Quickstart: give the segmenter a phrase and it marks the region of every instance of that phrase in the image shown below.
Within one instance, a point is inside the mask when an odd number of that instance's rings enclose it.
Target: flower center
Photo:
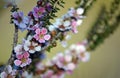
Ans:
[[[40,15],[43,13],[39,11],[37,14]]]
[[[62,25],[60,26],[59,27],[59,28],[64,29],[66,28]]]
[[[34,48],[35,47],[31,45],[29,46],[30,50],[33,50]]]
[[[28,60],[25,58],[23,58],[21,59],[22,63],[24,63]]]
[[[85,57],[85,54],[84,53],[80,53],[81,58],[82,57]]]
[[[22,20],[22,19],[23,18],[19,17],[17,19],[19,24]]]
[[[39,36],[40,39],[44,37],[43,33],[42,35],[41,33]]]
[[[8,73],[7,78],[14,78],[9,74]]]

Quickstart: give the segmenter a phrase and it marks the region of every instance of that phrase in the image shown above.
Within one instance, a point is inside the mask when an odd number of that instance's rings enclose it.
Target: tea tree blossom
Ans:
[[[82,8],[78,8],[76,11],[78,15],[82,15],[84,13],[84,9]]]
[[[49,40],[50,40],[51,36],[52,35],[48,34],[48,30],[45,28],[38,29],[40,28],[36,29],[35,33],[37,34],[33,35],[35,36],[33,37],[41,43],[44,43]]]
[[[0,74],[0,78],[14,78],[16,73],[16,70],[13,70],[11,66],[12,65],[8,65],[6,69],[6,73],[5,71]]]
[[[34,73],[40,75],[41,78],[49,78],[47,77],[51,78],[55,77],[56,78],[64,78],[65,74],[72,74],[75,69],[76,69],[78,64],[81,62],[87,62],[89,59],[90,55],[86,50],[86,45],[85,47],[86,43],[84,41],[83,43],[75,44],[74,44],[68,49],[63,53],[64,52],[57,53],[56,56],[55,56],[50,60],[48,60],[45,64],[41,62],[38,62],[36,65],[36,70],[35,68],[36,73]]]
[[[24,53],[23,52],[23,45],[19,44],[15,47],[14,46],[14,51],[16,54],[16,55]]]
[[[26,40],[24,44],[24,48],[26,52],[27,51],[30,53],[35,53],[36,51],[40,51],[41,50],[41,46],[36,42],[34,41]]]
[[[13,21],[13,22],[17,27],[18,25],[18,28],[22,31],[26,29],[27,29],[27,25],[29,21],[28,17],[25,17],[23,13],[24,12],[19,11],[21,12],[16,12],[16,11],[12,13]]]
[[[41,17],[45,11],[45,8],[43,7],[34,7],[33,12],[33,16],[37,19]]]
[[[24,67],[28,65],[32,62],[31,58],[29,58],[30,54],[28,52],[24,52],[23,54],[16,55],[16,59],[17,58],[14,62],[15,65],[17,66]]]
[[[66,42],[69,38],[69,36],[67,36],[67,32],[70,31],[74,32],[72,33],[78,33],[77,28],[82,22],[82,14],[84,13],[84,9],[80,8],[76,9],[72,8],[64,15],[60,18],[58,20],[57,18],[55,23],[51,24],[50,19],[55,17],[55,12],[57,12],[57,9],[60,9],[55,6],[56,4],[60,5],[60,3],[65,3],[61,0],[58,0],[58,2],[55,0],[55,5],[53,4],[54,0],[49,2],[50,1],[45,2],[42,0],[38,0],[37,3],[37,4],[33,9],[33,10],[28,13],[28,16],[24,16],[23,12],[18,12],[16,9],[18,8],[13,7],[12,15],[11,19],[15,26],[22,31],[27,29],[28,31],[28,33],[22,43],[14,47],[13,53],[11,59],[12,57],[12,60],[10,64],[13,66],[11,68],[9,65],[9,69],[8,72],[5,71],[1,73],[1,77],[4,78],[13,78],[13,69],[18,69],[15,78],[19,72],[22,77],[23,78],[31,78],[35,75],[39,75],[42,78],[64,78],[65,73],[71,74],[75,68],[76,68],[79,61],[85,62],[89,60],[89,56],[90,56],[88,52],[86,52],[86,48],[84,44],[79,45],[75,44],[73,48],[72,46],[72,49],[66,50],[69,52],[63,53],[58,53],[54,58],[49,61],[46,65],[41,62],[42,59],[44,59],[45,55],[43,52],[48,51],[53,47],[57,46],[56,45],[57,40],[60,40],[61,42],[64,46],[65,47],[67,46],[67,42]]]

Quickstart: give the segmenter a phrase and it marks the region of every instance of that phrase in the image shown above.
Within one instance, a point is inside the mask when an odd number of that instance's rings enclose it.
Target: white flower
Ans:
[[[76,48],[76,44],[75,46],[74,44],[70,46],[70,50],[74,50]]]
[[[77,26],[80,26],[82,24],[83,20],[79,19],[78,21],[77,19]]]
[[[74,63],[69,63],[68,65],[67,63],[66,69],[69,70],[74,70],[76,66]]]
[[[71,62],[72,60],[72,56],[70,55],[65,55],[65,61],[67,62]]]
[[[76,46],[76,51],[77,53],[84,52],[86,51],[86,47],[83,45],[81,44]]]
[[[57,27],[61,25],[62,25],[63,19],[57,18],[55,23],[54,24],[55,27]]]
[[[75,11],[75,9],[74,8],[70,8],[70,9],[66,15],[69,15],[70,17],[74,15]]]
[[[11,78],[15,78],[13,77],[16,73],[16,70],[13,70],[11,66],[12,65],[8,65],[6,69],[6,73],[4,70],[0,75],[0,78],[6,78],[10,77]]]
[[[29,52],[30,53],[35,53],[37,51],[41,51],[41,46],[37,43],[33,41],[26,40],[24,44],[24,50]]]
[[[70,24],[70,21],[66,21],[62,24],[66,27],[70,26],[71,22]]]
[[[83,52],[79,54],[78,53],[78,57],[82,62],[86,62],[89,61],[90,57],[90,53],[88,52]]]
[[[84,9],[82,8],[78,8],[76,11],[78,15],[80,15],[84,13]]]
[[[18,56],[18,54],[22,54],[23,52],[23,45],[18,44],[15,48],[14,46],[14,51]]]
[[[49,27],[49,31],[54,31],[55,30],[55,26],[51,25]]]

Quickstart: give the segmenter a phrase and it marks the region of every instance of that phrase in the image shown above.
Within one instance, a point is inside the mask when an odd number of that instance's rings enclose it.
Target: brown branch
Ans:
[[[17,44],[18,40],[18,27],[16,25],[15,28],[13,40],[13,50],[14,48]]]

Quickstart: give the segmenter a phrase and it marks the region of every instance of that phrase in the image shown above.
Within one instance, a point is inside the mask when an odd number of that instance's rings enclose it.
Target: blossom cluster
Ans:
[[[23,76],[24,78],[28,78],[26,77],[30,76],[28,77],[32,78],[33,74],[41,76],[39,77],[42,78],[64,78],[65,74],[65,73],[70,74],[73,72],[73,71],[77,66],[80,62],[86,62],[88,61],[90,57],[90,53],[86,51],[86,47],[84,43],[78,43],[80,44],[75,44],[71,45],[69,49],[68,48],[65,52],[61,52],[59,53],[50,60],[49,60],[45,63],[40,62],[36,63],[36,68],[34,73],[29,73],[26,71],[24,71]]]
[[[81,62],[85,62],[89,61],[90,55],[90,54],[91,53],[87,52],[86,47],[87,43],[84,41],[85,42],[74,44],[72,44],[68,49],[63,52],[60,52],[55,55],[57,56],[55,56],[50,60],[49,60],[45,63],[44,63],[40,61],[35,64],[35,68],[34,71],[28,72],[30,70],[26,71],[27,70],[21,71],[24,72],[20,75],[22,75],[22,78],[33,78],[35,76],[40,76],[40,78],[64,78],[65,74],[72,74],[75,68],[77,68],[77,65]],[[1,78],[14,78],[16,74],[17,73],[19,72],[15,69],[13,69],[11,65],[8,65],[6,69],[8,71],[6,72],[2,72],[1,74]],[[19,58],[24,57],[29,57],[29,55],[26,51],[25,53],[20,55],[19,57],[18,55]],[[19,52],[20,50],[21,44],[20,46],[19,44]],[[20,65],[22,66],[25,64],[21,65],[23,64]],[[18,54],[19,56],[19,53]],[[24,56],[21,56],[22,55]],[[25,62],[25,59],[24,60]]]
[[[52,31],[56,28],[61,31],[66,32],[64,31],[69,31],[70,30],[74,32],[72,33],[77,33],[78,31],[77,32],[77,27],[81,25],[82,21],[82,17],[83,18],[85,17],[81,15],[84,13],[84,9],[83,8],[79,8],[75,9],[74,8],[70,8],[68,12],[60,18],[56,19],[56,22],[49,26],[49,30]]]
[[[13,52],[13,64],[8,66],[10,68],[17,71],[18,72],[15,72],[14,71],[14,75],[10,74],[13,72],[2,72],[1,74],[1,78],[5,78],[10,75],[11,76],[14,76],[15,74],[15,73],[20,73],[16,70],[21,70],[22,72],[24,71],[23,69],[30,66],[36,59],[42,59],[39,57],[42,57],[44,53],[43,52],[52,48],[56,46],[56,41],[59,40],[64,42],[68,37],[67,33],[68,31],[72,31],[73,33],[77,33],[77,27],[82,24],[82,19],[85,17],[81,14],[85,13],[83,8],[78,8],[76,9],[72,8],[64,15],[60,18],[56,19],[56,22],[51,25],[46,25],[46,21],[44,20],[47,20],[47,14],[48,16],[50,12],[53,11],[53,7],[51,3],[42,1],[43,0],[38,0],[37,2],[37,6],[34,7],[32,11],[29,12],[27,16],[24,16],[23,12],[19,11],[13,11],[11,17],[12,17],[12,21],[18,29],[22,31],[27,30],[28,30],[28,33],[25,39],[24,38],[22,43],[15,46]],[[63,72],[69,72],[73,71],[76,66],[77,63],[74,62],[79,60],[78,59],[83,60],[81,61],[86,61],[86,53],[84,48],[84,51],[78,50],[78,51],[76,50],[80,48],[79,47],[77,48],[75,47],[77,46],[73,45],[73,49],[76,49],[75,53],[72,54],[71,50],[70,50],[64,54],[61,53],[54,57],[55,58],[48,63],[51,63],[51,66],[47,66],[51,68],[51,67],[55,67],[55,70],[61,70],[63,74]],[[50,70],[49,69],[48,74],[50,71],[52,75],[55,72]],[[43,75],[40,76],[43,78],[48,78],[43,76],[46,76],[44,75],[46,73],[43,73]],[[35,71],[39,71],[41,70],[37,70]],[[5,70],[9,71],[8,69]],[[45,17],[46,19],[44,19]],[[11,66],[13,67],[10,67]]]
[[[74,8],[72,8],[64,15],[60,18],[55,20],[57,21],[51,25],[47,27],[43,26],[43,21],[40,21],[40,18],[41,20],[44,16],[44,12],[46,14],[45,12],[47,12],[45,7],[37,6],[35,7],[34,7],[33,11],[30,11],[29,15],[28,13],[28,18],[30,19],[26,19],[26,17],[23,17],[23,13],[21,12],[13,12],[14,21],[13,19],[13,21],[18,27],[19,28],[23,30],[27,28],[27,29],[30,33],[29,35],[28,33],[27,39],[24,39],[22,44],[17,45],[14,50],[14,51],[16,55],[15,54],[15,59],[14,64],[17,66],[24,67],[30,64],[33,58],[34,60],[35,58],[31,57],[37,53],[35,52],[41,52],[45,47],[49,47],[50,43],[51,45],[54,39],[55,39],[56,42],[56,39],[62,36],[64,37],[62,38],[66,37],[66,32],[71,31],[73,31],[73,33],[77,33],[78,32],[77,30],[77,26],[79,26],[82,22],[82,18],[85,18],[82,15],[84,11],[82,8],[78,8],[76,11]],[[47,6],[51,7],[50,6],[47,2],[46,6],[49,7]],[[61,39],[62,42],[65,39]],[[57,34],[62,33],[59,35]],[[30,22],[25,22],[28,21]]]
[[[68,13],[63,16],[62,17],[62,18],[56,20],[56,22],[52,25],[49,26],[49,28],[44,27],[40,26],[42,27],[39,27],[40,24],[36,23],[38,24],[34,24],[36,25],[32,27],[34,29],[30,31],[33,33],[29,35],[28,34],[27,39],[24,39],[22,44],[17,45],[14,50],[14,51],[16,55],[16,60],[14,62],[15,65],[18,66],[23,67],[27,65],[29,65],[33,58],[29,58],[30,56],[31,55],[36,53],[37,52],[41,52],[42,48],[43,48],[49,45],[50,43],[55,37],[58,33],[62,31],[62,34],[65,34],[67,29],[67,31],[72,30],[75,34],[77,31],[76,27],[79,26],[82,20],[81,21],[82,16],[79,16],[84,12],[83,9],[80,8],[76,10],[72,8],[72,9],[69,10]],[[36,20],[35,18],[34,22]],[[81,10],[81,14],[80,12]]]

